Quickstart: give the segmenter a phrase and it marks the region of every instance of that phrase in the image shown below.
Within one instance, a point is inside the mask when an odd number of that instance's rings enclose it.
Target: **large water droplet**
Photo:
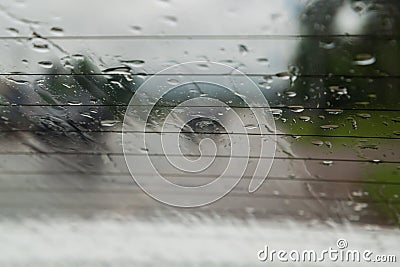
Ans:
[[[325,143],[323,141],[319,140],[315,140],[311,141],[312,144],[317,146],[321,146]]]
[[[333,115],[337,115],[343,113],[343,110],[339,109],[325,109],[325,111],[329,114]]]
[[[70,105],[79,106],[77,105],[82,105],[82,102],[78,100],[69,100],[68,103]]]
[[[285,94],[290,98],[292,98],[296,96],[298,94],[296,92],[290,91],[286,91]]]
[[[311,118],[308,116],[300,116],[299,119],[306,122],[310,121]]]
[[[322,161],[322,164],[326,166],[332,166],[333,165],[333,161],[329,160],[324,160],[326,161]]]
[[[354,59],[353,64],[361,66],[371,65],[375,63],[376,62],[376,58],[370,54],[366,54],[366,53],[364,54],[360,54],[356,55],[355,60]]]
[[[290,79],[292,75],[288,72],[283,72],[275,74],[275,76],[283,80],[288,80]]]
[[[288,107],[292,112],[296,113],[300,113],[304,111],[304,107],[302,106],[290,106]]]
[[[53,67],[53,63],[50,61],[40,61],[39,60],[38,65],[44,68],[48,69]]]
[[[320,41],[319,43],[319,47],[324,49],[329,50],[334,49],[336,46],[334,42],[332,41],[327,42],[323,41]]]

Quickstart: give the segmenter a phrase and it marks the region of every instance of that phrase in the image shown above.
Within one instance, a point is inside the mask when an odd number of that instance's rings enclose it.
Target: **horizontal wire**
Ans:
[[[39,38],[54,40],[109,40],[117,39],[152,40],[152,39],[159,40],[225,40],[248,39],[261,40],[265,39],[267,40],[294,39],[303,39],[340,38],[355,38],[375,40],[395,40],[400,39],[400,35],[392,34],[317,34],[262,34],[186,34],[150,34],[144,35],[64,35],[60,36],[50,35],[43,35]],[[33,39],[38,37],[32,36],[0,36],[0,39],[7,40]]]
[[[282,133],[227,133],[205,132],[191,132],[187,131],[175,132],[164,132],[150,131],[146,132],[125,130],[126,131],[118,130],[71,130],[59,131],[45,130],[23,129],[11,129],[9,130],[0,130],[0,133],[28,132],[33,133],[50,133],[55,132],[59,134],[68,133],[107,133],[130,134],[158,134],[156,135],[165,134],[196,134],[219,135],[232,135],[255,136],[271,136],[298,137],[310,137],[333,138],[342,138],[365,139],[372,139],[395,140],[400,139],[400,137],[382,136],[373,136],[351,135],[333,135],[311,134]]]
[[[400,111],[400,109],[374,108],[346,108],[324,107],[305,107],[300,105],[280,106],[262,106],[248,107],[242,106],[230,105],[229,108],[242,109],[296,109],[300,108],[306,110],[323,110],[327,112],[353,111],[365,111],[388,112],[396,112]],[[175,108],[178,106],[170,105],[144,105],[114,104],[51,104],[29,103],[15,103],[10,104],[0,104],[0,107],[57,107],[77,107],[75,108],[84,107],[145,107],[168,108]],[[226,106],[210,105],[193,105],[189,106],[181,105],[177,108],[226,108]]]
[[[138,76],[200,76],[198,77],[207,76],[238,76],[261,77],[274,77],[283,79],[280,73],[245,73],[241,74],[237,73],[191,73],[177,73],[173,74],[159,73],[128,73],[124,72],[118,73],[113,72],[113,73],[52,73],[34,73],[12,72],[7,73],[0,73],[0,76],[115,76],[119,75]],[[298,78],[336,78],[367,79],[400,79],[400,74],[335,74],[326,74],[300,74],[292,75],[288,74],[288,80],[290,76]],[[121,69],[125,66],[121,65]]]
[[[19,171],[17,172],[0,172],[0,175],[31,176],[52,175],[57,175],[64,174],[80,176],[81,175],[106,176],[111,176],[130,177],[129,181],[122,181],[110,180],[111,181],[103,180],[100,181],[106,183],[129,184],[134,184],[130,172],[89,172],[70,171],[32,172],[33,171],[27,172]],[[341,179],[333,179],[313,178],[291,177],[275,177],[265,176],[266,182],[271,181],[281,181],[304,182],[327,183],[341,183],[362,184],[385,185],[400,185],[400,179],[398,182],[392,181],[363,180]],[[164,176],[167,177],[173,176],[181,178],[194,178],[183,174],[175,173],[163,173]],[[195,177],[196,179],[201,178],[207,179],[210,178],[217,178],[216,176],[212,176],[207,174],[202,174]],[[245,176],[240,179],[249,180],[254,177]],[[230,179],[236,179],[239,177],[227,176],[223,178]],[[140,173],[136,175],[149,176],[149,174],[140,174]]]
[[[165,157],[173,157],[178,158],[182,157],[195,158],[201,157],[210,158],[225,158],[232,159],[230,158],[245,159],[264,159],[285,160],[318,161],[348,162],[364,163],[385,164],[400,164],[400,161],[383,160],[379,160],[375,163],[375,159],[356,159],[334,158],[323,158],[301,157],[287,157],[265,156],[249,156],[227,155],[194,155],[186,154],[182,155],[176,154],[168,154],[146,153],[133,153],[125,152],[127,153],[111,152],[94,152],[56,151],[50,151],[46,152],[42,151],[28,152],[20,152],[17,151],[13,152],[0,152],[0,155],[32,156],[35,155],[74,155],[97,156],[132,156]]]

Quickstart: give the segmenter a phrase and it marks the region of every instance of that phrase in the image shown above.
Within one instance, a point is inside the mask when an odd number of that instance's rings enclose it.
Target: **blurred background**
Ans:
[[[0,260],[2,266],[257,266],[257,252],[267,243],[278,249],[327,248],[344,236],[353,248],[364,248],[392,254],[397,252],[400,218],[400,2],[396,0],[279,0],[194,1],[162,0],[141,1],[119,0],[113,2],[102,0],[73,1],[19,0],[3,0],[0,4],[0,159]],[[256,193],[248,194],[247,189],[250,177],[245,177],[230,194],[213,204],[199,208],[182,209],[166,206],[147,196],[133,181],[126,166],[122,149],[122,123],[129,100],[146,79],[167,67],[190,61],[203,61],[198,68],[207,68],[207,62],[223,63],[244,72],[259,86],[269,103],[276,125],[277,153],[268,179]],[[177,181],[188,182],[184,174],[172,172],[168,174]],[[188,142],[204,136],[201,129],[195,129]],[[192,93],[183,91],[174,101],[180,101]],[[138,153],[149,152],[147,148],[137,147]],[[172,86],[180,79],[171,77]],[[145,172],[147,166],[137,166]],[[199,175],[195,182],[205,178]],[[230,73],[217,73],[223,77]]]

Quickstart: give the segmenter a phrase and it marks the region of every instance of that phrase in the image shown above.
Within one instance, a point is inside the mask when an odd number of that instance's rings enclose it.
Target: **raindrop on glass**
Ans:
[[[333,161],[329,160],[324,160],[326,161],[322,161],[322,164],[326,166],[332,166],[333,165]]]
[[[121,60],[121,63],[124,63],[132,67],[137,67],[135,68],[143,67],[143,66],[145,63],[145,61],[141,60]]]
[[[240,46],[239,44],[239,52],[243,55],[247,54],[249,50],[248,50],[247,46],[241,44]]]
[[[324,144],[323,141],[319,140],[315,140],[311,141],[312,144],[318,146],[322,146]]]
[[[286,91],[285,93],[288,97],[292,98],[296,96],[297,95],[296,92],[290,91]]]
[[[310,121],[311,118],[308,116],[300,116],[299,119],[306,122]]]
[[[53,63],[50,61],[40,61],[39,60],[38,65],[44,68],[47,68],[48,69],[53,67]]]
[[[257,62],[261,64],[262,65],[269,65],[269,60],[266,58],[261,58],[257,59]]]
[[[106,127],[111,127],[115,126],[118,122],[119,121],[111,120],[102,120],[100,123],[101,126]]]
[[[361,66],[371,65],[375,63],[376,62],[376,58],[370,54],[358,54],[357,56],[356,54],[355,61],[354,59],[353,64]]]
[[[361,114],[357,114],[357,116],[362,118],[367,119],[371,118],[371,115],[367,113],[359,113]]]
[[[68,103],[70,105],[76,106],[81,105],[82,105],[82,102],[78,100],[69,100]]]
[[[320,128],[326,130],[330,130],[339,128],[339,126],[337,125],[324,125],[320,126]]]
[[[59,27],[53,27],[49,30],[54,34],[59,35],[63,35],[64,32],[63,28]]]
[[[296,113],[300,113],[304,111],[304,107],[302,106],[290,106],[288,107],[292,112]]]

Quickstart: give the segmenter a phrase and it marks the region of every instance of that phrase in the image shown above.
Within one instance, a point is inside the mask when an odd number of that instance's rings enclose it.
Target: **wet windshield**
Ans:
[[[63,218],[90,218],[106,214],[128,217],[134,214],[142,220],[205,218],[278,223],[282,220],[294,224],[294,233],[305,223],[314,222],[398,229],[400,218],[400,90],[400,12],[398,0],[346,0],[218,1],[183,1],[155,0],[140,4],[134,1],[122,0],[116,5],[109,1],[38,1],[7,0],[0,3],[0,41],[2,49],[0,67],[0,214],[6,218],[32,218],[57,215]],[[189,201],[191,194],[170,192],[163,184],[149,182],[154,175],[149,163],[169,182],[184,186],[203,186],[212,182],[229,168],[226,179],[219,190],[233,189],[229,194],[208,206],[214,192],[203,192]],[[150,191],[165,197],[168,204],[198,205],[203,207],[192,209],[176,209],[158,202],[141,190],[148,182]],[[249,194],[250,181],[257,191]],[[208,203],[201,202],[204,196],[211,196]],[[205,102],[188,102],[201,97]],[[235,184],[236,175],[242,179]]]

